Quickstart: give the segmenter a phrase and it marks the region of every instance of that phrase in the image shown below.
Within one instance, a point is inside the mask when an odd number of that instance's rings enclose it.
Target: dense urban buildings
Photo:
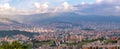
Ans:
[[[120,49],[120,0],[0,0],[0,49]]]

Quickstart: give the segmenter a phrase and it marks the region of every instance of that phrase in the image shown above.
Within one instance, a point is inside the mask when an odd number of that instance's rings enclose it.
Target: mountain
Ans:
[[[21,24],[19,22],[12,20],[4,18],[0,18],[0,26],[7,26],[12,25]]]
[[[28,22],[31,22],[31,23],[38,23],[38,24],[41,23],[42,24],[42,23],[54,23],[54,22],[72,22],[72,23],[80,23],[80,22],[112,23],[112,22],[117,23],[120,22],[120,17],[117,16],[97,16],[97,15],[81,15],[76,13],[69,12],[69,13],[57,13],[56,15],[52,15],[52,14],[50,15],[49,14],[46,14],[44,15],[44,14],[41,16],[41,14],[39,15],[37,14],[38,15],[26,16],[31,18],[28,18],[29,20]],[[43,17],[45,17],[43,18]],[[30,20],[30,19],[32,19]],[[52,16],[51,15],[52,15]]]
[[[23,31],[13,30],[9,30],[7,31],[3,30],[1,31],[0,32],[0,38],[3,37],[9,36],[7,37],[9,37],[20,34],[24,35],[28,37],[33,37],[34,35],[38,35],[38,33],[34,33]]]
[[[9,30],[15,28],[25,27],[23,26],[25,25],[15,20],[11,20],[7,18],[0,18],[0,30]]]
[[[73,26],[73,27],[76,26],[80,26],[81,28],[85,28],[100,29],[120,29],[120,25],[119,27],[120,23],[119,24],[120,20],[120,17],[118,16],[107,16],[93,15],[81,15],[77,13],[71,12],[61,12],[57,13],[49,13],[39,14],[29,15],[25,15],[13,16],[13,17],[9,19],[5,19],[4,21],[1,21],[1,26],[3,24],[8,25],[9,24],[13,25],[18,24],[28,24],[41,25],[45,25],[43,26],[54,24],[56,23],[60,25],[65,24],[69,24]],[[55,25],[54,27],[56,27]],[[58,25],[57,27],[59,27]]]
[[[55,15],[50,16],[52,15],[49,16],[48,14],[47,16],[45,15],[46,18],[44,19],[40,19],[41,15],[34,16],[36,15],[33,16],[36,18],[38,19],[34,19],[34,17],[31,21],[30,19],[30,23],[35,24],[39,24],[37,25],[42,24],[49,24],[50,25],[51,24],[58,23],[59,25],[64,23],[65,24],[70,24],[74,27],[75,26],[81,26],[81,28],[85,28],[100,29],[104,29],[102,30],[107,29],[120,29],[120,25],[119,27],[120,23],[119,24],[120,20],[120,17],[118,16],[105,16],[91,15],[82,15],[75,13],[71,12],[68,12],[64,13],[58,13]],[[44,16],[43,14],[42,16]],[[50,18],[47,18],[48,17]]]

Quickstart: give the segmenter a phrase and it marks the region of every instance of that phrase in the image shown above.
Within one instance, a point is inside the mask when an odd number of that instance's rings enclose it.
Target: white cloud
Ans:
[[[7,3],[0,5],[0,15],[27,15],[40,13],[44,13],[48,11],[48,3],[47,2],[43,4],[35,3],[35,5],[34,3],[35,9],[30,9],[32,10],[28,9],[29,10],[23,9],[18,9],[14,7],[11,7],[9,3]]]
[[[34,4],[36,8],[40,8],[40,4],[37,2],[34,3]]]
[[[103,0],[103,2],[110,3],[114,3],[112,2],[116,3],[114,2],[119,2],[119,0]]]
[[[84,5],[86,4],[86,2],[82,2],[79,4]]]
[[[115,1],[113,0],[106,0],[106,2],[107,2],[111,3]]]
[[[51,12],[66,12],[70,11],[75,10],[75,7],[71,6],[68,2],[63,2],[62,4],[58,6],[53,8]]]
[[[21,15],[22,14],[23,15],[32,14],[33,11],[31,10],[23,10],[17,9],[14,7],[12,7],[8,4],[10,3],[6,3],[2,5],[0,5],[0,15]]]
[[[95,3],[99,3],[103,2],[103,0],[96,0]]]
[[[42,6],[44,10],[47,10],[49,6],[48,7],[48,2],[47,2],[42,5]]]
[[[11,0],[0,0],[0,4],[4,4],[9,2]]]
[[[6,3],[2,5],[0,5],[0,8],[3,10],[8,10],[13,8],[11,7],[9,7],[11,6],[7,3]]]
[[[95,0],[95,3],[112,3],[113,4],[120,3],[120,0]]]
[[[116,10],[119,11],[120,11],[120,6],[115,6]]]
[[[49,5],[48,7],[48,2],[47,2],[43,4],[41,4],[37,2],[35,2],[34,5],[36,8],[36,13],[44,13],[48,11]]]
[[[63,3],[64,10],[69,10],[70,5],[66,2]]]
[[[68,11],[75,10],[75,7],[74,7],[67,2],[63,2],[62,6],[63,4],[63,8],[61,8],[65,11]],[[62,10],[61,9],[61,11],[62,11]]]
[[[77,9],[75,12],[83,13],[87,15],[97,15],[110,16],[110,15],[115,16],[120,16],[119,12],[120,14],[120,0],[95,0],[97,1],[93,2],[93,4],[88,4],[88,3],[84,5],[80,5],[82,4],[75,6]],[[83,2],[83,4],[84,4],[84,3]]]
[[[74,8],[69,4],[67,3],[69,2],[64,2],[67,0],[57,0],[59,1],[51,0],[42,0],[44,1],[38,0],[15,0],[17,1],[11,4],[13,5],[12,6],[8,3],[14,0],[0,0],[0,14],[10,14],[11,15],[22,14],[26,15],[27,14],[35,14],[42,13],[53,12],[64,11],[68,11]],[[51,3],[50,5],[49,7],[49,3]],[[16,4],[17,5],[14,5],[12,4]]]
[[[14,11],[15,9],[15,8],[10,6],[9,3],[4,3],[6,4],[0,5],[0,13],[2,14],[6,14],[4,13],[8,14],[10,11],[10,13]]]
[[[120,6],[120,0],[96,0],[94,3],[93,1],[91,5],[91,3],[83,2],[80,3],[80,7],[79,8],[75,7],[72,5],[71,5],[67,2],[65,1],[67,0],[57,0],[59,1],[51,0],[42,0],[44,1],[38,0],[19,0],[14,4],[18,3],[16,6],[12,5],[12,6],[8,3],[12,0],[0,0],[0,14],[6,14],[15,15],[20,14],[24,15],[40,13],[55,12],[61,12],[62,11],[63,12],[77,10],[88,13],[90,12],[91,14],[91,12],[98,13],[102,12],[107,13],[109,13],[109,11],[112,12],[110,11],[116,11],[114,10],[119,11],[120,9],[119,4]],[[53,7],[53,3],[54,4],[56,5],[54,5]],[[115,12],[111,13],[113,14]],[[31,9],[26,9],[29,8]],[[55,3],[58,3],[56,4]],[[111,9],[108,9],[109,8]]]

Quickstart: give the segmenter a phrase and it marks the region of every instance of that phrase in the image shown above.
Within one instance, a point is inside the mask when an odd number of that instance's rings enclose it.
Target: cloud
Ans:
[[[0,0],[0,4],[4,4],[9,2],[11,0]]]
[[[64,10],[69,10],[70,5],[66,2],[63,3]]]
[[[100,3],[104,0],[96,0],[95,3]]]
[[[95,0],[95,3],[107,3],[116,4],[120,4],[120,0]]]
[[[47,12],[48,8],[48,3],[41,4],[37,3],[35,3],[35,9],[30,9],[32,10],[27,9],[29,10],[23,9],[18,9],[15,7],[10,6],[10,4],[8,3],[3,3],[5,4],[1,4],[0,7],[0,15],[28,15],[32,14],[43,13]]]
[[[86,2],[82,2],[79,4],[84,5],[86,4]]]
[[[14,8],[10,7],[9,3],[4,3],[6,4],[0,5],[0,10],[7,10],[12,9]]]
[[[37,14],[42,13],[55,12],[53,13],[60,12],[64,12],[68,11],[66,12],[72,12],[70,11],[75,12],[79,13],[78,12],[83,14],[87,14],[90,15],[88,14],[95,15],[120,15],[120,14],[118,14],[120,11],[120,0],[94,0],[96,1],[91,3],[85,2],[80,2],[80,4],[78,5],[72,6],[74,5],[69,4],[69,2],[66,2],[69,0],[56,0],[58,1],[52,0],[41,0],[43,1],[39,0],[0,0],[0,15],[4,14],[5,16],[5,14],[12,15],[24,15]]]
[[[36,8],[36,13],[44,13],[48,11],[48,6],[49,8],[48,2],[47,2],[43,4],[41,4],[37,2],[35,2],[34,5]]]
[[[9,3],[4,3],[6,4],[0,5],[0,15],[22,15],[33,14],[31,13],[35,11],[31,10],[21,10],[14,8],[16,7],[11,7]]]
[[[96,15],[109,16],[120,16],[119,12],[120,14],[120,0],[95,0],[97,1],[93,2],[93,4],[87,4],[87,3],[83,5],[80,4],[75,6],[77,9],[77,10],[73,12],[75,12],[84,14],[89,15]]]
[[[63,2],[62,7],[63,7],[60,11],[64,10],[62,11],[67,12],[71,11],[76,10],[76,8],[68,3],[69,2]]]
[[[2,12],[0,12],[1,16],[2,14],[6,15],[4,14],[14,15],[18,15],[16,14],[20,15],[20,14],[24,15],[28,14],[26,15],[31,14],[37,14],[42,13],[55,12],[62,12],[60,11],[64,12],[62,11],[66,12],[64,11],[69,11],[73,9],[73,7],[67,2],[66,1],[68,0],[57,0],[59,1],[51,0],[42,0],[44,1],[38,0],[3,0],[5,1],[1,0],[0,1],[0,11],[4,11]]]
[[[111,3],[115,1],[116,0],[96,0],[95,3]]]
[[[4,3],[6,4],[0,5],[0,14],[8,14],[10,11],[10,13],[14,11],[15,9],[15,8],[10,6],[9,3]]]
[[[115,9],[120,12],[120,6],[115,6]]]
[[[67,2],[63,2],[63,3],[58,6],[57,6],[51,9],[53,10],[49,11],[55,13],[58,12],[69,12],[77,9],[71,5]]]
[[[40,8],[40,4],[36,2],[34,4],[36,8]]]

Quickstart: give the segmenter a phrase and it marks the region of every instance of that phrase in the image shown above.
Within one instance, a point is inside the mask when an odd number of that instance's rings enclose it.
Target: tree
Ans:
[[[14,42],[10,43],[3,41],[1,47],[0,45],[0,49],[31,49],[30,45],[28,44],[22,44],[17,41],[12,41]]]

